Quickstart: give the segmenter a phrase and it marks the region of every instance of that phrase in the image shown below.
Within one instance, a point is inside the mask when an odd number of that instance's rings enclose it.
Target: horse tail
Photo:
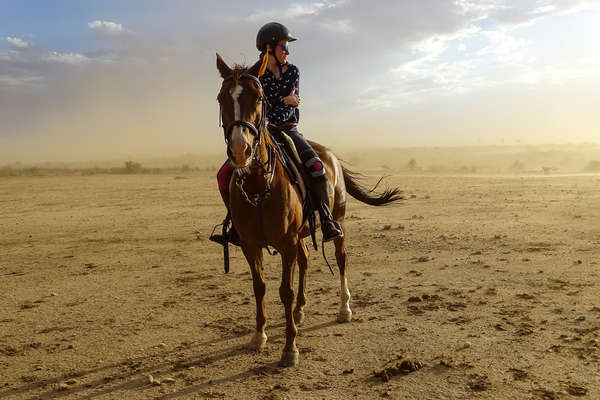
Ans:
[[[381,182],[385,177],[380,178],[376,185],[370,190],[358,182],[362,179],[362,176],[347,169],[342,166],[343,174],[347,193],[348,193],[357,200],[366,204],[374,206],[383,206],[391,204],[400,200],[404,199],[399,188],[386,188],[383,192],[377,193],[373,193]]]

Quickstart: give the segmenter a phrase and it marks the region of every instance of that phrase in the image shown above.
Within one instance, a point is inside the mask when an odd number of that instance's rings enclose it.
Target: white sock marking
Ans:
[[[350,310],[349,302],[351,297],[346,276],[342,277],[340,275],[341,287],[341,298],[340,313],[351,313],[351,308]]]

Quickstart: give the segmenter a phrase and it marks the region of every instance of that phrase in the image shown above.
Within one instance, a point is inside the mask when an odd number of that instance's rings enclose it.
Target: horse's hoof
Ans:
[[[351,321],[352,319],[352,312],[350,311],[341,311],[338,313],[337,320],[335,320],[339,323],[346,323]]]
[[[298,326],[302,324],[304,320],[305,314],[303,311],[298,311],[300,312],[294,312],[293,316],[294,318],[295,325],[297,325]]]
[[[255,332],[251,340],[248,344],[248,348],[252,350],[259,350],[259,351],[265,348],[267,340],[267,337],[265,333],[257,332],[255,330]]]
[[[278,365],[281,367],[286,367],[297,366],[299,362],[299,353],[297,352],[283,352],[281,359]]]

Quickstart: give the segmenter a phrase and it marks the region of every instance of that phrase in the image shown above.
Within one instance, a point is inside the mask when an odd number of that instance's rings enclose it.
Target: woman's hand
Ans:
[[[288,96],[286,96],[283,100],[284,104],[293,106],[294,107],[298,107],[300,103],[300,97],[295,93],[296,89],[296,88],[294,87]]]

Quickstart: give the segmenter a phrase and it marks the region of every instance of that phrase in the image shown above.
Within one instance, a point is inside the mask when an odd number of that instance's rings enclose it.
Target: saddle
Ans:
[[[270,134],[275,144],[278,153],[282,161],[282,164],[291,183],[298,187],[302,200],[303,224],[308,223],[310,233],[313,244],[315,250],[317,250],[316,237],[316,223],[315,214],[316,208],[313,202],[311,194],[311,180],[300,158],[296,148],[291,138],[287,135],[283,129],[272,125],[267,125]]]

